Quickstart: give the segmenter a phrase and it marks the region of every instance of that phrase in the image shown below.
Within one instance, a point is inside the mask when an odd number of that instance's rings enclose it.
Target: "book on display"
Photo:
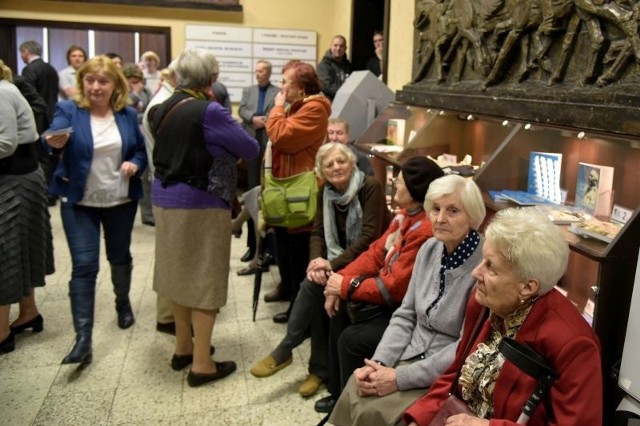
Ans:
[[[542,152],[535,151],[530,153],[528,175],[528,183],[527,192],[534,194],[540,197],[548,199],[555,203],[562,203],[562,197],[560,187],[560,178],[562,159],[562,154],[558,153]]]
[[[614,167],[585,163],[578,163],[575,205],[596,216],[604,217],[608,217],[611,212],[613,197],[613,181]]]

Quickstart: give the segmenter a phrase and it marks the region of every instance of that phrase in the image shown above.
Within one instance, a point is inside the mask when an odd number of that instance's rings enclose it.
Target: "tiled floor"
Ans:
[[[255,379],[248,371],[253,363],[273,349],[285,332],[285,326],[272,323],[271,316],[287,308],[284,303],[259,304],[256,322],[251,319],[253,276],[239,277],[234,273],[244,265],[238,259],[245,252],[244,239],[232,239],[232,252],[229,301],[216,320],[212,342],[216,348],[215,360],[235,360],[239,370],[227,378],[199,388],[190,388],[186,382],[186,371],[176,373],[168,366],[173,348],[173,337],[155,331],[155,294],[152,289],[154,245],[154,229],[136,222],[133,238],[134,276],[131,295],[136,321],[132,329],[120,330],[117,326],[109,270],[103,255],[97,287],[96,317],[93,341],[93,362],[85,368],[59,364],[73,344],[74,336],[67,291],[70,274],[70,259],[60,219],[59,207],[51,209],[57,272],[47,278],[47,286],[37,290],[36,296],[40,311],[45,320],[44,333],[25,332],[16,337],[16,351],[0,357],[0,425],[286,425],[315,425],[324,417],[313,410],[314,401],[327,394],[324,388],[312,398],[304,399],[297,394],[298,383],[305,378],[309,348],[308,341],[295,351],[293,364],[271,378]],[[272,289],[278,279],[277,268],[272,267],[270,273],[263,275],[263,294]],[[17,305],[11,311],[12,320],[17,314]]]

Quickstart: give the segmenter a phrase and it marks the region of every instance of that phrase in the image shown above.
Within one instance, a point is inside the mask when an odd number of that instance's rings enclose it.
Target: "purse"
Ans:
[[[368,278],[374,277],[376,275],[361,275],[356,278],[352,279],[347,294],[347,312],[352,324],[355,324],[367,321],[382,315],[390,316],[395,309],[395,307],[387,290],[380,278],[376,276],[376,284],[385,301],[384,305],[366,302],[352,301],[351,297],[362,281]]]
[[[462,413],[474,416],[476,415],[469,408],[466,402],[462,400],[455,394],[460,376],[460,372],[459,370],[451,386],[448,397],[440,407],[434,418],[430,421],[429,426],[444,426],[448,417],[453,415]],[[467,342],[462,359],[464,360],[468,355],[472,344],[487,316],[488,312],[488,308],[483,308],[475,324],[471,334],[471,338]]]
[[[271,172],[271,144],[269,140],[265,152],[265,158],[263,187],[261,199],[261,207],[264,220],[268,225],[292,228],[303,226],[313,222],[316,213],[318,186],[316,176],[313,171],[306,172],[283,178],[274,177]]]

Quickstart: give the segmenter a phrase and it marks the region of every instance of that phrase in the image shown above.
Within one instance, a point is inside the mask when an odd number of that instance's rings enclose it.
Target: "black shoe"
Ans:
[[[322,398],[315,402],[314,408],[316,412],[321,413],[330,413],[333,409],[337,401],[332,395]]]
[[[273,316],[273,321],[276,323],[283,324],[288,322],[289,316],[288,312],[281,312],[283,313],[279,313]]]
[[[175,322],[163,323],[157,322],[156,329],[157,331],[175,336],[176,332],[175,326]]]
[[[155,220],[153,219],[149,220],[142,220],[142,224],[145,225],[153,227],[155,227]]]
[[[176,371],[181,370],[185,368],[193,362],[193,354],[179,355],[173,354],[171,361],[171,368]],[[213,355],[215,352],[215,347],[212,345],[210,348],[210,355]]]
[[[133,313],[128,298],[127,300],[123,300],[116,302],[117,320],[118,327],[122,329],[128,329],[133,325],[135,321]]]
[[[255,255],[255,251],[250,249],[248,249],[245,253],[240,259],[243,262],[247,262],[251,261],[254,257]]]
[[[15,350],[15,339],[14,334],[10,331],[8,336],[1,342],[0,343],[0,354],[4,354],[9,353]]]
[[[216,367],[217,371],[211,374],[205,374],[195,373],[190,370],[187,377],[187,381],[190,387],[197,387],[213,381],[221,379],[228,376],[236,370],[236,366],[235,362],[231,361],[224,361],[222,362],[215,362]]]
[[[30,328],[35,333],[43,331],[43,318],[39,313],[37,316],[30,320],[22,324],[10,327],[11,332],[14,336]]]

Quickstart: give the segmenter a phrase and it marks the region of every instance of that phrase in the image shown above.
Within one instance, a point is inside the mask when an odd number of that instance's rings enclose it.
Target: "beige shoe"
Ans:
[[[315,394],[318,390],[321,384],[323,383],[323,379],[314,374],[308,374],[304,381],[301,384],[298,389],[301,396],[305,397],[309,397]]]
[[[253,376],[258,377],[268,377],[272,375],[286,367],[292,363],[292,355],[286,360],[282,363],[278,365],[272,355],[270,355],[265,358],[259,361],[252,367],[250,371]]]

